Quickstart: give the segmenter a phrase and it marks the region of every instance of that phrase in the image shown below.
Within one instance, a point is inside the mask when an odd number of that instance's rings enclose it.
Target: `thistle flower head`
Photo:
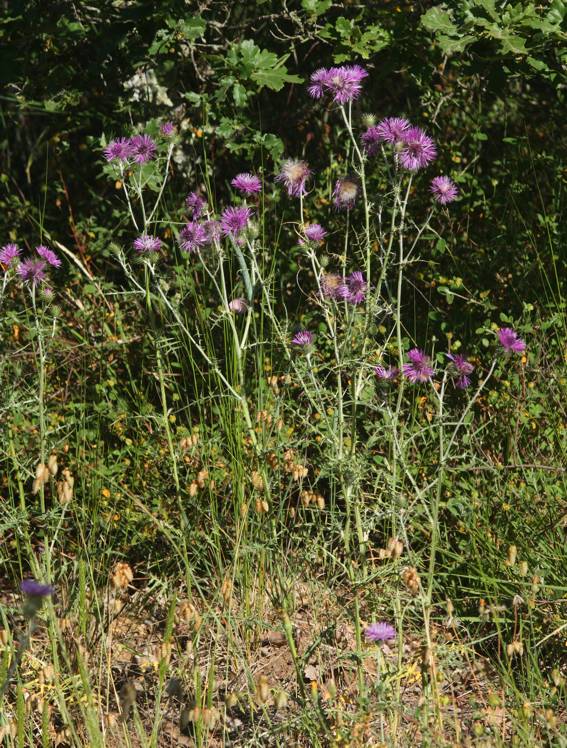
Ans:
[[[50,265],[57,268],[61,266],[61,261],[59,257],[52,250],[47,247],[43,245],[38,245],[35,250],[38,255]]]
[[[377,378],[385,381],[392,380],[396,379],[399,373],[399,369],[391,366],[386,368],[380,365],[379,365],[374,368],[374,372]]]
[[[349,210],[355,205],[359,190],[359,184],[357,178],[345,177],[339,179],[336,181],[333,193],[333,203],[338,210]]]
[[[134,239],[133,246],[136,251],[140,253],[152,253],[159,252],[163,243],[159,238],[146,234],[144,234]]]
[[[410,122],[406,119],[394,117],[390,117],[382,120],[375,126],[368,128],[361,138],[366,152],[370,155],[374,155],[379,148],[379,144],[383,142],[391,144],[396,144],[402,142],[405,134],[410,130],[411,126]]]
[[[114,160],[125,161],[132,155],[132,144],[130,139],[122,138],[113,140],[105,147],[104,152],[105,159],[110,162]]]
[[[207,202],[196,192],[191,192],[186,198],[185,202],[187,207],[191,213],[191,218],[196,219],[200,217]]]
[[[466,389],[470,384],[470,375],[474,369],[474,365],[470,363],[464,355],[460,354],[452,354],[448,353],[446,357],[450,360],[449,373],[455,378],[455,386],[461,389]]]
[[[326,273],[321,276],[321,291],[325,297],[336,299],[343,298],[338,294],[342,293],[342,288],[344,284],[344,280],[340,275],[331,273]]]
[[[346,65],[327,69],[321,68],[313,73],[311,77],[311,84],[308,88],[308,92],[313,98],[318,99],[322,97],[325,93],[329,93],[337,104],[344,104],[357,98],[362,90],[361,81],[368,76],[367,70],[358,65]]]
[[[327,232],[318,222],[313,224],[305,225],[303,229],[304,238],[299,238],[299,243],[303,244],[307,242],[319,243],[327,236]]]
[[[157,149],[156,143],[149,135],[143,134],[133,136],[130,140],[130,155],[136,163],[142,164],[151,161],[155,157]]]
[[[160,126],[160,132],[166,137],[171,137],[175,132],[175,127],[172,122],[169,121],[164,123]]]
[[[23,594],[29,597],[37,597],[41,598],[53,595],[54,589],[52,586],[43,584],[32,578],[22,580],[20,587]]]
[[[377,642],[390,641],[395,639],[396,633],[395,629],[391,624],[384,622],[375,622],[366,627],[364,631],[365,639],[370,642]]]
[[[231,311],[237,314],[241,314],[245,313],[248,309],[248,304],[244,298],[238,297],[229,302],[228,306]]]
[[[14,243],[10,243],[3,246],[0,250],[0,264],[5,266],[9,266],[13,261],[19,257],[21,253],[21,249]]]
[[[35,286],[44,281],[46,276],[45,277],[46,262],[42,260],[32,258],[28,258],[19,264],[16,271],[19,274],[23,281],[28,282]]]
[[[523,353],[526,349],[526,344],[524,340],[518,337],[517,332],[511,328],[500,328],[497,334],[499,342],[506,352],[511,353]]]
[[[361,271],[355,271],[346,277],[336,291],[335,297],[344,300],[356,306],[365,300],[367,287],[367,283],[363,274]]]
[[[401,150],[399,154],[399,160],[402,166],[411,171],[415,171],[425,167],[435,159],[437,155],[437,150],[434,142],[420,127],[411,127],[403,133]]]
[[[325,91],[325,87],[328,76],[328,70],[324,68],[320,68],[313,73],[310,78],[311,84],[308,88],[308,92],[311,97],[315,99],[320,99],[323,95]]]
[[[231,185],[240,192],[247,196],[259,193],[262,189],[262,183],[258,176],[248,173],[240,173],[231,181]]]
[[[409,363],[403,364],[403,374],[411,383],[424,382],[428,381],[435,375],[435,370],[432,366],[430,357],[419,349],[415,348],[408,352]]]
[[[300,330],[293,337],[291,342],[295,345],[302,347],[310,346],[313,342],[315,336],[310,331],[304,330]]]
[[[209,243],[209,235],[204,225],[196,221],[190,221],[181,229],[179,237],[179,246],[182,251],[190,253],[195,253],[205,246]]]
[[[453,202],[458,197],[458,189],[454,182],[447,176],[436,176],[431,182],[430,189],[436,201],[443,205]]]
[[[280,174],[276,175],[276,181],[282,182],[286,188],[289,196],[299,197],[306,194],[306,183],[312,172],[307,163],[303,160],[289,159],[283,162]]]
[[[221,216],[220,228],[223,235],[235,238],[244,231],[247,227],[253,211],[249,207],[243,206],[238,207],[230,206],[224,210]]]

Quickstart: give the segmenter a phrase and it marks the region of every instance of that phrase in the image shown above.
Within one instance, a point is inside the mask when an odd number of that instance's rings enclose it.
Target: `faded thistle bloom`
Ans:
[[[156,156],[157,147],[155,141],[149,136],[144,134],[133,136],[130,140],[131,153],[129,154],[136,163],[142,164],[152,160]]]
[[[262,183],[258,176],[248,173],[239,173],[231,182],[232,186],[239,191],[248,196],[261,192],[262,188]]]
[[[399,154],[399,160],[402,166],[411,171],[415,171],[425,167],[435,159],[437,155],[437,150],[434,141],[422,130],[418,127],[410,127],[403,135],[403,146]]]
[[[132,143],[130,139],[122,138],[114,139],[108,144],[104,150],[105,159],[110,162],[114,160],[125,161],[132,155]]]
[[[497,334],[499,342],[507,353],[522,353],[526,350],[526,345],[525,341],[518,337],[518,333],[511,328],[500,328]]]
[[[228,306],[231,311],[237,314],[241,314],[245,313],[248,309],[248,304],[244,298],[238,297],[229,302]]]
[[[411,126],[410,122],[406,119],[394,117],[390,117],[382,120],[375,126],[370,126],[361,138],[365,149],[369,155],[373,155],[377,152],[380,143],[384,142],[389,143],[394,145],[403,141],[405,134],[410,130]]]
[[[133,246],[136,251],[140,253],[150,253],[159,252],[163,242],[158,238],[154,236],[143,234],[134,240]]]
[[[289,159],[283,162],[280,174],[276,175],[276,181],[282,182],[286,188],[290,196],[299,197],[306,194],[306,185],[307,179],[311,176],[312,172],[307,163],[303,160]]]
[[[313,98],[318,99],[322,97],[325,93],[330,93],[334,101],[340,104],[344,104],[358,97],[362,89],[362,80],[368,76],[367,70],[358,65],[346,65],[328,69],[322,68],[314,72],[311,77],[311,84],[308,88],[308,92]]]
[[[379,365],[374,368],[374,372],[377,378],[385,381],[392,380],[396,379],[399,373],[399,369],[395,367],[390,366],[386,368],[380,365]]]
[[[61,261],[59,257],[52,250],[47,247],[43,245],[36,246],[36,253],[44,260],[50,265],[57,268],[61,266]]]
[[[396,632],[394,626],[385,622],[375,622],[366,627],[364,631],[365,639],[370,642],[380,642],[395,640]]]
[[[349,210],[354,206],[359,190],[359,184],[356,178],[345,177],[337,180],[335,186],[333,193],[333,203],[337,209],[342,209]]]
[[[458,189],[454,182],[447,176],[437,176],[431,181],[430,189],[433,194],[436,201],[443,205],[453,202],[458,197]]]
[[[304,238],[299,238],[299,243],[303,244],[307,242],[312,242],[317,243],[322,241],[327,235],[327,231],[318,223],[306,225],[303,228]]]
[[[309,331],[305,330],[301,330],[296,333],[292,339],[292,344],[303,347],[309,346],[313,343],[314,337],[313,333]]]
[[[21,249],[14,243],[10,243],[3,246],[0,250],[0,264],[8,266],[16,259],[21,255]]]
[[[367,283],[361,271],[354,271],[351,275],[346,277],[335,293],[335,297],[339,299],[345,300],[349,303],[356,305],[362,303],[365,299],[367,287]]]
[[[429,356],[419,349],[415,348],[410,350],[407,354],[410,362],[403,365],[403,374],[411,383],[424,382],[428,381],[434,376],[435,371],[431,364],[431,360]]]
[[[52,586],[43,584],[32,578],[22,580],[20,587],[22,593],[29,597],[37,597],[41,598],[50,596],[54,593],[54,589]]]
[[[169,121],[164,123],[160,126],[160,130],[162,134],[166,137],[168,137],[172,136],[175,132],[175,127],[172,122]]]
[[[338,299],[343,297],[341,295],[344,283],[344,279],[340,275],[331,273],[324,273],[321,277],[321,290],[324,296],[328,298]]]
[[[16,271],[24,281],[28,282],[35,286],[44,281],[46,265],[45,261],[32,258],[30,258],[21,262],[18,266]]]
[[[190,253],[196,253],[203,247],[209,244],[209,234],[204,225],[195,221],[190,221],[181,229],[179,237],[179,246],[182,251]]]
[[[185,202],[187,207],[191,211],[191,215],[194,220],[200,217],[207,202],[196,192],[191,192],[186,198]]]
[[[466,389],[470,384],[470,374],[474,371],[474,367],[463,354],[452,354],[448,353],[447,357],[451,362],[448,368],[450,373],[455,379],[455,386],[461,389]]]
[[[223,235],[227,236],[236,237],[246,229],[252,213],[250,208],[243,206],[236,207],[230,206],[224,210],[221,216],[220,228]]]

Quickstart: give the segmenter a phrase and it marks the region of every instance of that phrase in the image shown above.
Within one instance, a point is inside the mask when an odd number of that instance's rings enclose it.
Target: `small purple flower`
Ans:
[[[51,266],[59,268],[61,265],[61,261],[59,257],[52,250],[47,247],[43,245],[36,246],[36,253]]]
[[[0,250],[0,264],[8,266],[13,262],[13,260],[19,257],[21,253],[21,249],[14,243],[10,243],[3,246]]]
[[[253,211],[249,207],[243,206],[236,207],[230,206],[224,210],[221,216],[221,231],[224,236],[236,237],[246,229]]]
[[[290,196],[299,197],[306,194],[306,184],[307,180],[313,173],[305,161],[294,159],[289,159],[283,162],[280,174],[276,175],[276,181],[282,182],[285,186]]]
[[[363,135],[361,139],[365,149],[369,155],[374,155],[377,151],[381,142],[389,143],[394,145],[403,141],[405,135],[411,127],[410,122],[406,119],[394,117],[390,117],[384,119],[375,126],[369,127]]]
[[[320,243],[327,236],[327,232],[319,223],[313,223],[315,224],[310,224],[303,227],[304,238],[300,238],[299,241],[300,244],[304,244],[307,242]]]
[[[19,274],[23,281],[29,282],[35,286],[42,282],[45,278],[46,263],[44,261],[32,258],[30,258],[21,262],[18,266],[16,272]]]
[[[386,368],[378,364],[374,369],[375,374],[378,379],[387,381],[396,379],[399,373],[399,369],[391,366]]]
[[[500,328],[497,334],[499,342],[505,350],[506,352],[511,353],[512,352],[520,354],[526,350],[526,345],[525,341],[518,337],[518,333],[511,328]]]
[[[359,189],[359,182],[354,178],[347,177],[337,179],[333,193],[333,202],[336,208],[342,210],[350,210],[355,204]]]
[[[163,242],[158,238],[154,236],[144,234],[134,239],[133,246],[136,251],[140,253],[152,253],[159,252]]]
[[[330,93],[336,103],[344,104],[357,98],[362,90],[361,81],[368,76],[367,70],[358,65],[344,65],[346,66],[334,67],[327,70],[323,68],[316,71],[311,77],[311,84],[308,89],[309,94],[314,98],[318,99],[326,92]]]
[[[341,296],[344,283],[343,279],[340,275],[331,273],[327,274],[326,273],[321,276],[321,291],[326,298],[338,299],[344,298]]]
[[[360,271],[354,271],[351,275],[344,279],[344,281],[338,288],[335,295],[336,298],[345,300],[349,303],[356,305],[362,303],[365,299],[367,287],[367,283],[362,272]]]
[[[466,389],[470,384],[470,374],[474,371],[474,367],[463,354],[452,354],[448,353],[447,357],[451,362],[449,369],[449,373],[456,377],[455,386],[461,389]]]
[[[248,304],[244,298],[239,297],[230,301],[228,305],[229,309],[237,314],[241,314],[245,313],[248,309]]]
[[[22,580],[20,587],[23,594],[29,597],[36,597],[40,598],[52,596],[55,590],[52,586],[43,584],[32,578]]]
[[[104,150],[105,159],[110,162],[114,160],[125,161],[132,155],[132,143],[130,139],[123,138],[119,138],[111,141]]]
[[[211,244],[220,240],[222,232],[220,223],[216,220],[212,219],[210,220],[204,221],[203,225],[206,235],[207,239],[206,243]]]
[[[262,188],[262,183],[258,176],[248,173],[240,173],[231,181],[231,185],[236,189],[246,195],[252,195],[261,192]]]
[[[399,159],[403,167],[411,171],[415,171],[425,167],[437,157],[437,150],[434,142],[420,127],[410,127],[403,135],[403,146],[399,154]]]
[[[205,246],[209,243],[209,235],[204,225],[195,221],[190,221],[181,229],[179,237],[179,246],[182,251],[190,253],[195,253]]]
[[[365,639],[370,642],[383,642],[395,639],[396,633],[394,626],[385,622],[375,622],[366,627],[364,631]]]
[[[309,331],[305,330],[301,330],[296,333],[293,338],[291,342],[295,345],[303,347],[309,346],[313,343],[314,337],[313,333]]]
[[[431,181],[430,189],[433,194],[436,201],[443,205],[453,202],[458,197],[458,189],[454,182],[447,176],[437,176]]]
[[[162,134],[166,137],[168,137],[172,136],[175,132],[175,127],[172,122],[169,121],[164,123],[160,126],[160,130]]]
[[[149,162],[155,157],[157,149],[155,141],[149,136],[144,134],[145,135],[136,135],[130,139],[131,156],[135,162],[141,164]]]
[[[194,220],[200,217],[207,202],[196,192],[191,192],[187,197],[185,201],[187,208],[191,211],[191,215]]]
[[[53,300],[54,296],[54,292],[52,288],[48,286],[44,285],[42,285],[40,293],[43,299],[48,302]]]
[[[410,350],[407,354],[410,362],[403,365],[403,374],[412,383],[429,381],[435,373],[434,369],[431,365],[431,358],[419,349],[415,348]]]

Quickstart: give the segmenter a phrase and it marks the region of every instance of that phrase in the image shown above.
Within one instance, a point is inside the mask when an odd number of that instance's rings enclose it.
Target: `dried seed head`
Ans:
[[[388,558],[397,559],[401,557],[403,550],[403,543],[397,538],[390,538],[386,546],[386,553]]]
[[[34,495],[38,493],[44,485],[49,479],[50,475],[49,468],[44,463],[40,463],[36,466],[35,479],[32,488],[32,492]]]
[[[508,549],[508,554],[505,563],[506,566],[512,566],[515,564],[517,556],[517,547],[514,545],[510,545]]]
[[[207,469],[202,469],[198,474],[196,480],[199,488],[204,488],[206,480],[207,480],[209,473]]]
[[[253,487],[258,491],[264,491],[264,481],[261,475],[258,471],[253,471],[251,475],[251,479]]]
[[[285,691],[278,690],[274,696],[274,703],[276,710],[280,710],[286,707],[288,703],[288,696]]]
[[[179,623],[184,623],[192,626],[195,631],[199,630],[202,624],[202,617],[196,607],[188,601],[182,601],[178,606],[176,610],[176,621]]]
[[[255,503],[255,507],[257,512],[261,514],[263,513],[267,513],[269,510],[269,505],[267,501],[263,500],[257,499]]]
[[[521,656],[523,653],[523,646],[522,642],[518,640],[515,640],[508,644],[506,649],[509,657],[511,658],[517,655]]]
[[[256,689],[255,698],[259,704],[265,704],[268,700],[270,696],[270,689],[268,680],[265,675],[260,675],[256,683]]]
[[[224,577],[221,587],[221,594],[226,605],[228,605],[232,595],[232,591],[233,587],[232,580],[228,577]]]
[[[55,477],[57,475],[58,469],[57,454],[51,453],[48,459],[48,468],[51,475]]]
[[[410,592],[411,594],[416,595],[419,593],[420,587],[420,578],[417,571],[416,567],[406,567],[402,572],[402,579],[406,587]]]
[[[74,479],[68,468],[65,468],[62,473],[62,480],[57,483],[57,494],[59,502],[63,505],[70,503],[73,497]]]
[[[115,565],[111,579],[113,586],[117,589],[126,589],[133,580],[133,571],[129,564],[125,562],[119,562]]]
[[[527,575],[528,571],[528,562],[526,561],[521,561],[519,564],[518,570],[518,574],[523,577]]]

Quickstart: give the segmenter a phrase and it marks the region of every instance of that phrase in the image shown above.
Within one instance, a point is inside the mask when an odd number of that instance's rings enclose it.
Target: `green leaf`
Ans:
[[[203,37],[206,30],[206,21],[200,16],[196,16],[179,21],[178,30],[188,41],[193,42]]]
[[[421,24],[429,31],[434,33],[439,32],[452,36],[458,35],[458,30],[453,22],[450,14],[440,6],[436,6],[429,9],[421,18]]]
[[[308,13],[312,15],[317,16],[321,15],[327,11],[332,5],[332,0],[302,0],[302,8]]]
[[[455,38],[441,34],[436,38],[443,52],[448,55],[462,52],[472,43],[478,39],[473,35],[467,35]]]

